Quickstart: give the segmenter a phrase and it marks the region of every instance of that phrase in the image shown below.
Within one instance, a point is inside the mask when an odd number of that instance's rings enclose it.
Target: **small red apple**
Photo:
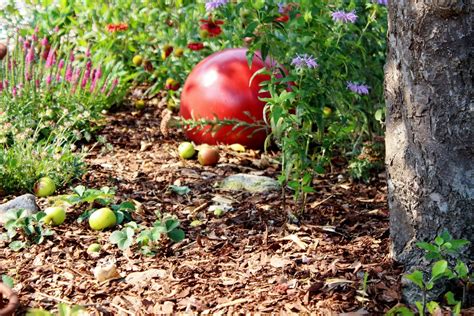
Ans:
[[[0,60],[4,60],[3,59],[7,54],[8,50],[6,45],[2,43],[0,43]]]
[[[204,147],[199,150],[198,156],[198,160],[201,165],[206,166],[211,166],[216,165],[219,159],[219,153],[215,148],[209,147]]]

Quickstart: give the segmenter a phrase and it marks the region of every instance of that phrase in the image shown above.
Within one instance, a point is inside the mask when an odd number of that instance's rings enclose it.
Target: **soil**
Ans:
[[[76,219],[86,206],[70,210],[65,224],[53,228],[55,234],[42,243],[19,252],[13,252],[5,241],[0,241],[0,273],[13,277],[21,306],[17,314],[22,314],[29,308],[56,309],[58,302],[83,305],[92,314],[115,315],[148,315],[178,312],[227,313],[256,312],[308,313],[326,315],[354,312],[349,315],[380,314],[399,303],[402,269],[393,263],[389,255],[389,226],[384,173],[376,175],[369,184],[351,181],[342,163],[335,160],[330,171],[314,180],[315,193],[309,195],[306,209],[297,223],[288,219],[287,210],[298,210],[288,189],[284,211],[282,192],[254,193],[222,191],[216,184],[225,177],[237,173],[249,173],[277,178],[278,174],[277,154],[250,150],[240,153],[223,146],[219,147],[221,156],[218,166],[202,166],[195,160],[182,160],[176,149],[185,136],[172,130],[163,135],[160,126],[164,103],[152,99],[144,110],[136,111],[130,106],[108,115],[106,127],[98,134],[105,140],[92,146],[87,157],[88,171],[78,183],[90,188],[111,187],[115,189],[117,202],[133,200],[138,209],[132,216],[137,223],[151,226],[156,219],[156,212],[176,214],[186,235],[184,242],[174,243],[165,238],[154,256],[144,255],[136,246],[124,251],[107,241],[112,231],[97,232],[89,229],[86,222],[77,223]],[[92,271],[101,259],[114,259],[118,273],[111,279],[101,282],[97,281]],[[232,201],[232,209],[218,217],[207,210],[215,199]],[[153,275],[148,279],[133,282],[125,278],[133,273],[152,270]],[[180,196],[169,189],[169,185],[188,186],[191,192]],[[97,257],[86,252],[89,245],[96,242],[103,246]],[[48,200],[43,198],[38,203],[44,207]]]

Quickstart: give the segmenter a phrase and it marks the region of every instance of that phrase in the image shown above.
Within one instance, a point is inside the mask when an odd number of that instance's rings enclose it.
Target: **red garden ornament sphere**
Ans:
[[[258,53],[254,56],[251,68],[249,68],[246,56],[247,49],[243,48],[229,49],[212,54],[200,62],[191,72],[184,85],[181,97],[180,115],[185,119],[227,119],[243,121],[250,123],[259,123],[263,125],[263,113],[265,102],[259,100],[259,97],[268,97],[269,93],[259,93],[261,82],[271,79],[269,75],[263,74],[256,75],[249,86],[250,81],[255,72],[266,66],[270,67],[269,62],[264,63]],[[232,130],[234,126],[221,126],[216,133],[209,133],[209,128],[187,130],[187,136],[197,144],[229,144],[238,143],[253,149],[262,148],[266,137],[266,131],[242,127]]]

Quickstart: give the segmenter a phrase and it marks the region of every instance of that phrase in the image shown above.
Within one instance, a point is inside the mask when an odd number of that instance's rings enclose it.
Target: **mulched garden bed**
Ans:
[[[336,165],[331,172],[314,180],[316,192],[309,197],[307,209],[298,224],[288,222],[286,212],[282,210],[281,192],[258,194],[223,191],[215,185],[226,176],[237,173],[250,173],[275,177],[279,174],[276,156],[255,151],[237,153],[222,145],[220,163],[215,167],[202,167],[195,160],[185,161],[179,158],[176,149],[183,136],[172,131],[166,136],[159,130],[164,103],[152,100],[145,110],[137,112],[127,107],[109,115],[107,125],[99,134],[104,137],[109,145],[95,145],[87,158],[89,168],[80,183],[90,188],[114,187],[120,201],[134,199],[141,205],[134,216],[137,222],[154,223],[156,211],[178,215],[187,238],[179,244],[166,243],[155,257],[144,256],[138,251],[122,251],[108,242],[109,232],[93,232],[84,224],[77,224],[74,216],[69,216],[66,223],[54,229],[56,233],[44,243],[17,253],[10,250],[5,242],[0,242],[0,274],[8,274],[14,279],[21,304],[20,315],[31,307],[53,310],[58,302],[85,305],[90,312],[108,315],[136,315],[181,312],[223,313],[234,312],[258,312],[309,313],[325,315],[351,312],[380,314],[396,304],[400,298],[400,281],[402,269],[394,264],[389,257],[389,224],[386,197],[386,184],[382,173],[369,184],[351,182],[343,167]],[[99,284],[91,271],[100,258],[115,258],[120,276],[125,277],[131,273],[157,269],[152,281],[144,282],[126,282],[119,277]],[[233,200],[233,210],[218,218],[207,210],[213,198]],[[171,184],[188,186],[192,191],[183,197],[168,190]],[[88,245],[97,241],[103,245],[99,258],[86,253]],[[203,224],[192,228],[190,223],[198,218]],[[286,203],[294,207],[289,191]],[[364,294],[364,273],[368,275]],[[45,200],[40,198],[40,204],[45,205]]]

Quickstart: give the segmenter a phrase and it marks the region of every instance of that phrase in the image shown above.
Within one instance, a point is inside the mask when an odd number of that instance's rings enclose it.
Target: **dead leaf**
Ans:
[[[288,240],[292,241],[303,250],[306,250],[308,246],[306,243],[302,242],[300,238],[296,235],[294,234],[290,234],[292,235],[289,235],[279,239],[280,240]]]
[[[276,256],[272,256],[270,260],[270,265],[276,268],[282,268],[287,265],[290,264],[293,262],[287,259]]]

